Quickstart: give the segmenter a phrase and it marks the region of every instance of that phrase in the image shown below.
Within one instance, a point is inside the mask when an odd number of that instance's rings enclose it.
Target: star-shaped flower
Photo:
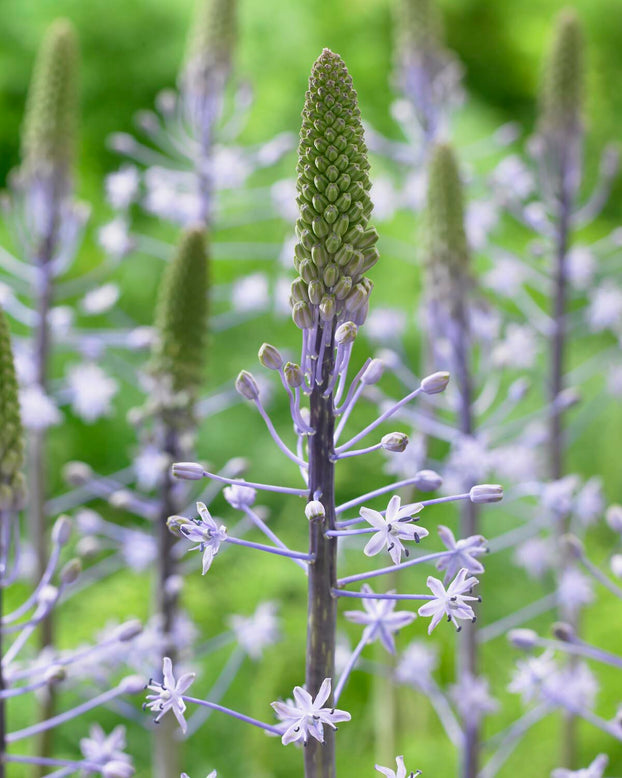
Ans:
[[[208,571],[214,558],[218,552],[222,543],[227,540],[227,531],[225,525],[219,525],[212,517],[204,503],[197,501],[197,509],[201,518],[192,522],[188,521],[181,521],[178,525],[179,533],[188,540],[198,544],[189,550],[199,549],[203,552],[202,563],[202,572],[203,576]]]
[[[206,777],[209,778],[216,778],[217,776],[217,772],[218,771],[214,770]],[[181,774],[180,778],[189,778],[188,774],[184,772],[184,773]]]
[[[335,724],[344,721],[348,721],[352,718],[348,712],[330,707],[322,707],[331,695],[331,678],[326,678],[322,683],[314,700],[303,687],[296,686],[293,691],[294,701],[283,702],[279,701],[273,702],[272,706],[280,720],[285,723],[287,727],[282,737],[282,743],[286,745],[293,742],[301,742],[306,745],[310,736],[323,743],[324,739],[324,724],[336,729]]]
[[[163,660],[163,679],[162,683],[151,681],[146,688],[155,693],[146,696],[147,702],[142,707],[157,712],[154,722],[158,723],[169,710],[173,711],[183,733],[187,732],[187,724],[183,715],[186,709],[186,705],[183,699],[183,695],[188,689],[195,679],[195,673],[184,673],[177,682],[173,674],[172,661],[166,656]]]
[[[461,568],[465,568],[470,574],[480,574],[484,572],[484,566],[475,558],[488,552],[485,539],[482,535],[476,535],[456,541],[454,534],[448,527],[439,524],[438,533],[443,543],[452,553],[440,559],[436,566],[439,571],[445,570],[445,584],[456,575]]]
[[[365,625],[365,631],[368,643],[380,638],[381,643],[391,654],[395,654],[395,644],[393,634],[416,619],[416,614],[408,611],[393,612],[398,601],[392,600],[367,599],[363,598],[364,611],[345,611],[345,617],[353,623]],[[363,584],[362,591],[366,594],[373,594],[373,591],[369,585]]]
[[[457,631],[462,630],[457,620],[468,620],[475,621],[476,616],[468,601],[480,601],[479,597],[469,595],[472,588],[479,583],[475,577],[469,577],[467,568],[462,568],[446,590],[441,581],[431,576],[427,580],[427,585],[434,595],[434,599],[419,607],[418,614],[425,617],[432,616],[432,620],[428,629],[429,635],[445,615],[456,627]]]
[[[402,555],[408,556],[409,552],[402,543],[402,539],[411,540],[418,542],[429,534],[426,529],[410,523],[413,517],[423,509],[423,505],[419,503],[409,504],[401,507],[401,498],[395,494],[389,501],[384,517],[379,511],[363,507],[359,510],[361,517],[377,530],[372,536],[364,548],[365,556],[373,556],[377,554],[386,546],[395,565],[400,563]]]
[[[84,757],[88,761],[102,766],[112,761],[130,763],[131,759],[124,751],[126,744],[126,732],[125,727],[121,725],[114,728],[110,734],[106,735],[102,727],[98,724],[93,724],[89,731],[89,736],[80,740],[80,748]]]
[[[379,772],[386,776],[386,778],[406,778],[407,772],[404,762],[404,756],[397,756],[396,759],[397,770],[395,770],[375,764],[375,769]],[[414,778],[422,773],[418,769],[417,771],[408,773],[408,778]]]
[[[551,774],[551,778],[602,778],[608,763],[608,757],[604,754],[599,754],[587,768],[581,769],[576,771],[572,771],[564,768],[555,769]]]

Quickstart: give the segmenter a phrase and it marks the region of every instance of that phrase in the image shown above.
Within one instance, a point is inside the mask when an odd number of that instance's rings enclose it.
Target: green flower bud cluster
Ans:
[[[469,280],[469,253],[464,224],[464,206],[462,186],[456,159],[451,146],[439,143],[433,150],[429,164],[426,219],[426,262],[428,294],[432,300],[444,306],[453,316],[462,310],[462,302],[467,291]]]
[[[153,370],[155,374],[169,379],[173,393],[185,392],[196,393],[202,381],[208,332],[208,263],[204,231],[201,225],[187,229],[182,233],[175,256],[166,269],[160,287],[156,315],[156,326],[158,337],[153,356]]]
[[[27,175],[53,175],[58,179],[56,183],[61,189],[67,186],[75,151],[78,104],[77,84],[78,48],[76,33],[71,23],[67,20],[62,19],[54,22],[47,32],[37,57],[27,100],[22,137],[23,172]]]
[[[363,275],[378,261],[377,232],[367,224],[373,207],[368,193],[370,188],[367,153],[356,93],[346,66],[339,56],[325,49],[313,66],[305,102],[299,148],[297,187],[300,216],[296,224],[297,242],[294,263],[299,275],[292,284],[290,299],[294,321],[299,328],[311,328],[318,317],[325,322],[364,317],[373,283]]]
[[[196,83],[204,83],[209,74],[216,70],[227,74],[230,70],[236,35],[236,0],[199,0],[193,25],[190,32],[186,65],[186,74]]]
[[[396,32],[398,40],[398,49],[404,54],[416,51],[432,51],[444,48],[442,19],[436,0],[401,0],[398,4]]]
[[[0,510],[11,510],[20,508],[24,500],[25,492],[23,476],[21,472],[24,461],[24,443],[19,406],[18,389],[11,346],[8,323],[2,310],[0,308]]]
[[[544,73],[541,95],[540,120],[541,131],[545,134],[552,134],[556,136],[570,132],[577,132],[580,128],[583,85],[583,38],[581,26],[574,10],[567,9],[559,15],[547,66]]]

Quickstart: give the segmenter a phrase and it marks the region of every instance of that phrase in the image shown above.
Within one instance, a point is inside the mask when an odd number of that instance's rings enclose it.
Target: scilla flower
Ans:
[[[325,678],[314,700],[303,687],[297,686],[293,689],[294,701],[285,703],[279,701],[273,702],[272,706],[280,720],[286,723],[287,728],[282,736],[282,741],[284,745],[294,742],[301,742],[306,745],[310,736],[322,743],[324,742],[324,723],[336,730],[335,724],[344,721],[348,721],[352,718],[348,712],[328,707],[323,707],[331,694],[331,678]]]
[[[155,693],[146,696],[147,701],[143,707],[157,713],[153,722],[158,723],[169,710],[173,712],[180,726],[181,730],[185,733],[187,729],[187,725],[184,715],[186,708],[183,696],[195,679],[195,673],[185,673],[176,682],[173,672],[172,663],[170,657],[165,657],[163,661],[163,679],[162,683],[151,681],[146,688]]]
[[[386,776],[386,778],[408,778],[414,778],[422,773],[419,771],[407,773],[403,756],[397,756],[396,759],[397,770],[395,770],[375,764],[375,769],[379,772]]]
[[[373,556],[377,554],[386,546],[394,564],[400,564],[402,554],[409,555],[401,541],[402,539],[418,541],[429,534],[427,530],[409,523],[414,515],[422,511],[423,505],[417,503],[400,507],[401,501],[399,496],[394,495],[390,500],[384,517],[380,512],[364,507],[360,509],[361,517],[377,530],[363,549],[366,556]]]
[[[208,571],[214,558],[218,552],[222,543],[226,541],[227,537],[226,527],[217,523],[212,517],[204,503],[198,501],[197,508],[201,518],[193,521],[177,516],[170,517],[167,523],[170,529],[188,540],[197,544],[192,550],[200,549],[203,553],[202,564],[202,575]]]
[[[434,599],[421,606],[418,611],[420,616],[433,616],[428,629],[428,635],[439,624],[443,616],[447,616],[447,620],[453,622],[459,632],[461,628],[457,620],[467,620],[474,621],[476,617],[472,607],[468,603],[472,601],[480,601],[479,597],[469,595],[473,587],[479,583],[475,577],[469,577],[467,568],[462,568],[446,590],[441,581],[430,575],[427,580],[427,585],[434,594]]]

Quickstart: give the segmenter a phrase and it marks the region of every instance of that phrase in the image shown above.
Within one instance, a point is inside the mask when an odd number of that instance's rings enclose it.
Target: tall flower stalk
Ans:
[[[19,511],[23,505],[26,492],[21,471],[24,458],[24,445],[18,398],[18,389],[7,321],[0,308],[0,656],[0,778],[10,775],[8,764],[17,763],[31,765],[33,770],[47,774],[53,767],[65,774],[68,768],[99,774],[107,778],[130,778],[134,772],[129,756],[121,752],[123,737],[117,738],[118,748],[113,752],[91,748],[82,759],[58,759],[40,750],[47,746],[48,740],[41,740],[34,754],[15,754],[12,745],[29,738],[39,738],[63,723],[75,718],[96,707],[111,702],[126,693],[136,694],[143,686],[143,680],[134,676],[127,677],[114,687],[80,705],[57,715],[49,715],[22,729],[10,731],[7,708],[11,700],[51,689],[66,679],[66,668],[90,655],[96,655],[101,646],[85,648],[29,662],[20,655],[38,626],[60,602],[66,589],[75,582],[80,572],[80,562],[74,558],[61,567],[59,563],[63,547],[67,545],[71,532],[71,523],[67,517],[60,517],[55,523],[51,533],[50,556],[43,574],[23,601],[11,611],[6,610],[5,592],[19,578],[24,558],[20,548]],[[140,632],[140,623],[129,622],[118,627],[109,644],[118,650]]]
[[[437,338],[450,347],[445,359],[434,354],[435,364],[447,362],[456,385],[458,430],[464,438],[471,438],[476,433],[473,409],[473,389],[469,314],[469,299],[472,283],[469,266],[469,252],[464,226],[464,208],[462,187],[457,162],[449,145],[438,145],[432,150],[428,171],[426,273],[426,299],[428,307],[428,331],[433,334],[431,341],[432,349]],[[480,734],[480,717],[474,711],[462,721],[463,731],[460,774],[465,778],[476,778],[479,768]],[[467,624],[458,647],[456,674],[458,679],[477,678],[478,672],[477,624]],[[471,538],[479,533],[476,505],[471,502],[461,504],[459,529],[460,537]],[[461,491],[468,491],[475,483],[466,481],[461,484]]]
[[[204,232],[201,226],[185,230],[181,237],[176,255],[166,268],[161,284],[156,319],[157,338],[153,361],[157,446],[170,463],[191,457],[191,431],[196,421],[194,411],[203,374],[207,342],[208,286],[208,266]],[[165,520],[172,514],[179,513],[185,506],[187,497],[182,483],[175,482],[166,467],[160,487],[157,532],[158,551],[157,560],[156,610],[162,631],[164,656],[177,660],[173,631],[178,614],[178,588],[175,584],[177,568],[173,550],[175,539],[167,529]],[[167,720],[154,739],[154,774],[166,778],[180,772],[179,745]]]
[[[403,486],[415,486],[422,491],[437,489],[439,478],[425,470],[408,479],[375,489],[339,505],[335,493],[335,463],[381,450],[404,452],[409,438],[400,432],[386,433],[377,444],[356,446],[417,397],[444,392],[450,375],[442,371],[426,377],[403,398],[385,408],[377,418],[345,442],[338,442],[363,391],[380,380],[384,368],[380,360],[368,360],[348,385],[349,363],[358,328],[366,319],[372,283],[364,275],[378,260],[376,231],[368,225],[371,208],[366,150],[356,94],[341,57],[325,49],[312,68],[303,114],[298,166],[298,201],[300,213],[296,226],[295,266],[299,274],[291,286],[292,317],[303,333],[300,363],[285,362],[277,348],[265,343],[258,352],[261,364],[278,374],[289,399],[296,444],[292,449],[277,431],[263,404],[259,386],[250,372],[242,371],[235,382],[238,392],[256,406],[280,452],[298,467],[304,484],[302,489],[234,479],[206,471],[199,463],[181,462],[173,465],[173,475],[194,481],[205,477],[229,485],[229,505],[243,512],[270,541],[270,545],[232,536],[223,522],[212,515],[203,503],[197,503],[198,519],[175,515],[168,518],[169,530],[202,552],[202,572],[206,575],[225,543],[289,559],[307,574],[307,639],[304,687],[294,687],[293,700],[271,704],[280,722],[275,726],[209,701],[186,694],[195,677],[186,673],[177,680],[168,656],[163,663],[163,683],[150,683],[146,706],[161,720],[168,711],[173,712],[185,732],[187,727],[184,715],[188,704],[215,710],[280,736],[283,744],[303,743],[305,778],[335,778],[336,767],[334,731],[337,723],[350,720],[349,712],[335,708],[366,646],[378,639],[387,651],[395,653],[394,633],[414,621],[414,612],[393,610],[398,602],[423,601],[418,615],[431,618],[429,633],[445,618],[460,631],[464,622],[476,618],[471,603],[480,599],[472,593],[478,581],[459,563],[461,548],[410,557],[409,542],[419,543],[429,532],[416,523],[425,506],[454,501],[495,502],[503,497],[498,485],[478,485],[460,494],[403,505],[395,493],[383,511],[368,508],[365,504]],[[256,489],[307,498],[305,513],[309,528],[307,551],[291,550],[251,507]],[[366,582],[358,592],[347,586],[440,559],[454,562],[447,587],[431,575],[426,581],[431,594],[376,593]],[[345,612],[347,619],[364,627],[362,637],[334,683],[338,599],[361,599],[365,610]],[[394,564],[343,577],[338,577],[337,544],[358,540],[365,537],[364,556],[373,557],[385,550]],[[341,518],[355,508],[359,516]]]
[[[35,266],[36,323],[34,330],[34,365],[37,385],[44,394],[48,384],[51,346],[49,316],[54,294],[55,261],[63,241],[62,233],[67,230],[72,219],[72,169],[74,160],[77,117],[77,38],[69,21],[59,20],[52,25],[44,40],[36,62],[28,98],[23,130],[21,179],[28,219],[35,235],[32,260]],[[48,560],[48,546],[45,505],[47,494],[47,464],[46,431],[44,427],[31,431],[28,444],[29,472],[29,523],[36,554],[36,572],[38,579],[44,575]],[[51,613],[41,624],[41,646],[53,645],[53,624]],[[42,718],[47,718],[53,709],[52,689],[42,705]],[[43,734],[42,756],[49,755],[51,730]]]
[[[565,473],[564,453],[565,449],[564,411],[558,400],[564,389],[564,376],[567,354],[567,336],[568,258],[571,239],[573,216],[579,186],[581,182],[583,129],[581,112],[583,81],[583,44],[581,27],[574,12],[567,10],[559,16],[549,60],[545,73],[541,97],[538,156],[542,164],[541,187],[551,210],[554,228],[553,296],[551,318],[549,397],[551,408],[548,445],[549,449],[549,477],[557,482]],[[554,517],[560,577],[572,562],[560,540],[569,529],[569,514]],[[574,716],[566,715],[563,739],[563,764],[571,765],[575,758],[576,729]],[[562,612],[562,618],[573,618]]]

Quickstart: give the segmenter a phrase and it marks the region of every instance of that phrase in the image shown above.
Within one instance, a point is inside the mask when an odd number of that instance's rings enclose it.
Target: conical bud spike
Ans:
[[[322,318],[340,323],[345,307],[341,278],[351,276],[348,286],[354,286],[362,280],[362,271],[346,273],[344,266],[348,257],[363,248],[368,249],[377,241],[377,232],[366,229],[371,211],[369,165],[357,97],[345,64],[339,56],[326,48],[313,66],[302,114],[302,126],[300,135],[297,188],[300,207],[299,233],[300,243],[296,251],[300,267],[299,289],[293,297],[294,303],[304,300],[309,310],[303,321],[299,306],[294,311],[294,319],[299,327],[313,321],[318,312],[323,314]],[[319,294],[318,279],[322,282],[324,294]]]
[[[24,484],[22,472],[24,461],[24,442],[18,395],[18,388],[10,339],[8,323],[4,313],[0,307],[0,510],[13,510],[21,507],[24,499]]]
[[[154,372],[162,376],[170,376],[172,390],[176,392],[187,391],[195,393],[202,381],[207,341],[208,291],[208,262],[204,231],[200,225],[186,229],[181,236],[176,255],[167,267],[160,286],[156,316],[156,326],[159,338],[154,349],[153,362]]]
[[[558,17],[552,45],[543,78],[540,102],[541,130],[546,133],[565,133],[569,131],[576,131],[580,128],[584,73],[583,52],[583,36],[581,26],[576,13],[570,9],[565,9]]]
[[[27,176],[54,176],[57,190],[64,193],[70,185],[70,175],[75,153],[78,106],[77,81],[78,59],[78,47],[76,34],[72,24],[68,20],[60,19],[53,23],[46,34],[38,54],[28,94],[22,136],[23,170]]]
[[[188,47],[183,76],[192,80],[196,89],[201,82],[205,85],[211,74],[218,70],[222,79],[226,79],[230,71],[236,39],[236,8],[237,0],[198,0],[194,20],[189,35]]]
[[[409,50],[434,50],[444,46],[442,17],[436,0],[399,0],[396,16],[396,30],[398,49],[403,53]]]

